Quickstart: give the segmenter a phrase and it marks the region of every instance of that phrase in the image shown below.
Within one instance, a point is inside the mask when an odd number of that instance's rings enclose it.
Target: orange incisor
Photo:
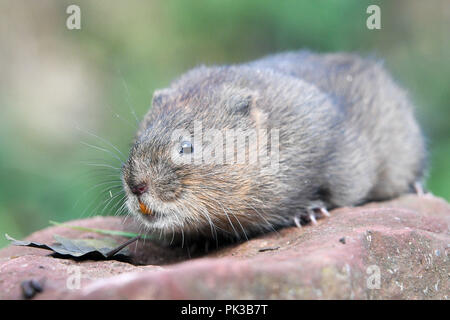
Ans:
[[[145,204],[140,201],[139,202],[140,209],[142,213],[147,215],[151,215],[152,213],[151,209],[148,208]]]

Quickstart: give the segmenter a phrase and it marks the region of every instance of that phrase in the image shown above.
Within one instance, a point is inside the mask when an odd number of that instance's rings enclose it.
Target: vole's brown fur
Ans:
[[[392,80],[380,62],[345,53],[321,54],[301,51],[275,55],[241,65],[195,68],[177,79],[169,88],[155,92],[152,107],[142,122],[123,172],[124,187],[127,193],[129,210],[150,230],[156,230],[170,236],[191,236],[200,235],[213,238],[222,235],[240,238],[292,224],[299,219],[314,219],[314,215],[322,209],[356,205],[367,201],[388,199],[410,191],[413,184],[423,181],[425,169],[426,153],[422,134],[413,114],[413,108],[405,92]],[[180,164],[174,161],[181,140],[193,140],[194,121],[201,121],[203,131],[208,128],[225,129],[268,129],[270,138],[279,129],[279,166],[274,168],[269,158],[261,159],[258,163],[230,164]],[[138,196],[130,192],[135,185],[148,185],[146,192]],[[174,140],[172,134],[175,129],[187,129],[189,134]],[[152,211],[152,215],[143,215],[139,208],[139,200]],[[222,146],[220,141],[205,141],[215,148]],[[247,154],[257,146],[250,144]],[[195,140],[193,154],[200,151],[195,149]]]

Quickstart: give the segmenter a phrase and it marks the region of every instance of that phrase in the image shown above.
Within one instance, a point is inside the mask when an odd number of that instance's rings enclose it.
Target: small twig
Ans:
[[[115,248],[105,254],[106,258],[109,258],[113,256],[118,252],[127,246],[141,238],[141,236],[137,236],[129,240]]]
[[[270,247],[262,248],[257,251],[261,252],[272,251],[277,250],[281,247],[277,246],[275,247]]]

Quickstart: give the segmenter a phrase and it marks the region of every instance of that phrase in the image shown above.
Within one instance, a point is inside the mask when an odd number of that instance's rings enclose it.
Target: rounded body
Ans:
[[[413,108],[405,92],[389,76],[380,62],[345,53],[321,54],[301,51],[275,55],[240,65],[195,68],[179,78],[168,88],[155,92],[152,107],[142,122],[123,172],[124,187],[128,195],[128,207],[148,230],[155,230],[171,237],[201,235],[208,238],[223,236],[241,238],[292,224],[295,217],[305,217],[311,208],[331,208],[357,205],[367,201],[389,199],[410,191],[414,183],[423,181],[426,156],[423,136],[413,114]],[[136,194],[134,187],[144,185],[148,187],[143,194]],[[244,144],[237,144],[239,134],[244,135]],[[230,130],[238,135],[227,139]],[[247,134],[257,132],[256,137]],[[142,205],[150,211],[143,210]]]

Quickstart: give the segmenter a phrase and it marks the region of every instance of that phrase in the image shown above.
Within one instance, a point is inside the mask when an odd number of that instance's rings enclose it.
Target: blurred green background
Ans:
[[[122,204],[118,171],[114,167],[120,165],[111,154],[91,145],[116,152],[109,142],[126,155],[136,126],[135,114],[140,119],[148,109],[153,91],[168,85],[172,78],[199,64],[218,64],[244,62],[274,52],[304,48],[320,51],[354,51],[383,58],[396,79],[408,90],[418,108],[417,114],[427,136],[430,153],[431,168],[427,186],[436,195],[450,199],[450,85],[450,2],[410,0],[400,1],[326,0],[305,1],[295,0],[271,1],[258,0],[152,1],[122,1],[0,0],[0,247],[5,245],[4,232],[19,238],[48,225],[49,220],[63,221],[100,214],[116,214]],[[81,30],[67,30],[66,25],[66,7],[75,3],[81,7]],[[381,7],[381,30],[368,30],[366,26],[367,8],[372,3]]]

